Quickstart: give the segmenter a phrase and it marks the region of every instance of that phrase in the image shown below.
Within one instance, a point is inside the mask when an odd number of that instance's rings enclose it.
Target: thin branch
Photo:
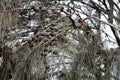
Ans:
[[[114,27],[117,26],[108,22],[106,22],[94,16],[88,16],[89,18],[93,18],[103,23],[108,25],[117,30],[120,31],[120,29],[118,27]]]

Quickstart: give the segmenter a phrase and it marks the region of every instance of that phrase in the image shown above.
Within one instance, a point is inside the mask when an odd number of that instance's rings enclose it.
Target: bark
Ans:
[[[108,2],[110,6],[108,17],[108,22],[112,24],[113,22],[113,14],[114,4],[113,0],[108,0]],[[116,39],[116,41],[120,47],[120,40],[117,34],[115,29],[114,28],[110,26],[111,29]]]

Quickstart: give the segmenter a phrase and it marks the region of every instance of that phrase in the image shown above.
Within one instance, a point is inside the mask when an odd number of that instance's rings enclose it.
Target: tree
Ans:
[[[0,66],[0,79],[4,80],[8,80],[10,78],[17,80],[40,80],[51,79],[55,77],[58,79],[69,80],[89,80],[87,79],[94,80],[107,80],[112,78],[119,79],[119,56],[120,38],[119,34],[120,30],[119,25],[119,7],[117,4],[120,2],[115,2],[115,0],[97,0],[99,1],[90,0],[86,1],[82,0],[60,1],[54,0],[47,0],[43,1],[41,0],[35,1],[31,0],[27,1],[21,0],[17,0],[20,2],[14,1],[10,1],[7,4],[7,0],[3,0],[5,1],[1,1],[0,16],[0,27],[1,39],[0,48],[1,56],[3,57],[3,61]],[[108,40],[107,42],[117,45],[117,48],[107,48],[102,38]],[[108,27],[112,30],[113,36],[105,31]],[[111,37],[115,38],[114,42]],[[103,37],[103,33],[104,35],[106,37]]]

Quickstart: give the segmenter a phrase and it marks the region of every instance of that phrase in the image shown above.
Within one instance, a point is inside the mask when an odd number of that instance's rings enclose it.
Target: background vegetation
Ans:
[[[120,54],[120,28],[119,24],[120,18],[120,2],[116,0],[72,0],[68,1],[58,0],[29,0],[0,0],[0,80],[58,80],[120,80],[120,57],[119,52]],[[109,44],[113,44],[111,49]],[[105,31],[109,28],[109,32]]]

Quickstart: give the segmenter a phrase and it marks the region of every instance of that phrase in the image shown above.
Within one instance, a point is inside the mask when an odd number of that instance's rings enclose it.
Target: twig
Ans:
[[[106,24],[119,31],[120,31],[120,29],[114,26],[117,26],[108,22],[106,22],[94,16],[88,16],[89,18],[93,18],[99,21],[104,23],[105,24]]]

